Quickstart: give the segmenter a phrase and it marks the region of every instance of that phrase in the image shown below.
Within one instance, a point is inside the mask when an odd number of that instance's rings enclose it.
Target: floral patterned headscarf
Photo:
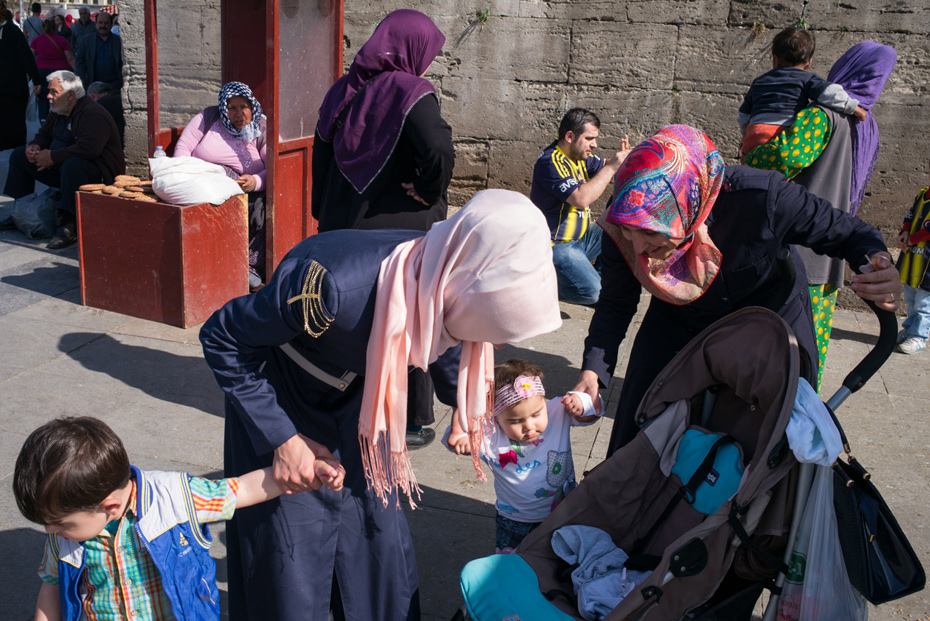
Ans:
[[[721,254],[709,237],[705,223],[722,185],[724,168],[723,160],[713,142],[700,130],[684,125],[673,125],[664,128],[632,150],[616,173],[614,193],[606,211],[598,223],[616,244],[642,285],[655,296],[670,304],[683,305],[699,298],[710,285],[719,270]],[[636,254],[632,243],[623,236],[620,224],[663,234],[668,238],[685,239],[668,259],[660,260]]]
[[[239,82],[229,82],[222,87],[218,97],[218,107],[222,123],[225,128],[233,137],[242,139],[250,142],[261,136],[259,124],[263,114],[261,105],[254,96],[251,90],[246,84]],[[228,110],[228,100],[235,96],[241,96],[248,100],[252,111],[252,122],[238,130],[229,119]]]

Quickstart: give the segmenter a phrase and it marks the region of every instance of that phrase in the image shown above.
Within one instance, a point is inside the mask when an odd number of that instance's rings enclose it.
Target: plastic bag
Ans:
[[[810,621],[832,619],[848,621],[864,621],[869,617],[866,602],[850,583],[839,542],[833,503],[833,473],[830,467],[817,465],[815,469],[812,486],[804,511],[782,596],[779,600],[777,618],[781,621]]]
[[[30,91],[29,99],[28,100],[26,110],[26,122],[33,122],[37,121],[37,96]]]
[[[152,190],[165,202],[176,205],[191,205],[205,203],[220,205],[232,197],[244,193],[238,183],[227,176],[222,166],[210,163],[195,157],[161,157],[148,159],[152,177]]]
[[[56,231],[55,222],[58,207],[61,200],[61,194],[59,190],[54,188],[48,188],[40,194],[31,194],[15,200],[12,216],[13,222],[20,231],[30,239],[40,239],[52,237]]]

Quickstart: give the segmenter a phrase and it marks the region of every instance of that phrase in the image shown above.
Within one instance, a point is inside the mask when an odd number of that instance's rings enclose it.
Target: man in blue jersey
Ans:
[[[601,196],[629,151],[626,135],[622,141],[622,149],[607,160],[592,154],[592,150],[596,148],[600,122],[593,112],[579,107],[568,111],[560,123],[559,138],[544,150],[535,164],[530,198],[546,217],[551,232],[553,260],[558,280],[558,291],[560,300],[578,304],[591,305],[597,301],[600,290],[599,258],[601,251],[601,229],[592,220],[589,206]]]

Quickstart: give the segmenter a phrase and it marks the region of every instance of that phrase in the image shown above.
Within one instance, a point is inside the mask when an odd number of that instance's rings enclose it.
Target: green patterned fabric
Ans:
[[[831,124],[826,114],[821,108],[814,107],[803,110],[796,115],[792,124],[784,131],[775,136],[768,142],[754,148],[747,153],[744,160],[747,165],[761,170],[775,170],[781,172],[790,180],[820,156],[829,141],[831,133]]]
[[[822,285],[810,285],[809,289],[812,306],[812,312],[816,333],[819,364],[817,379],[816,390],[819,394],[821,385],[823,372],[832,326],[832,321],[838,289],[834,286],[829,284]]]

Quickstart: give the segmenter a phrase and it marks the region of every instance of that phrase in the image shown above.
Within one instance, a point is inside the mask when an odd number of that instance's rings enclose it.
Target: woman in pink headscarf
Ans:
[[[267,285],[254,294],[230,301],[205,323],[200,335],[206,359],[226,395],[225,470],[231,477],[248,471],[257,463],[273,467],[275,479],[289,493],[257,509],[238,510],[227,528],[230,619],[275,619],[326,620],[331,604],[337,618],[393,621],[419,618],[417,569],[410,535],[400,504],[402,493],[413,502],[420,496],[405,444],[408,366],[431,372],[441,402],[455,406],[466,419],[474,443],[492,416],[488,402],[493,374],[493,345],[519,341],[556,329],[561,324],[548,228],[544,217],[526,197],[512,191],[482,191],[450,219],[435,225],[427,234],[400,230],[327,232],[305,239],[285,256]],[[323,489],[309,466],[316,455],[334,456],[346,470],[345,487],[339,493]]]
[[[644,393],[657,374],[688,341],[718,319],[738,309],[754,305],[770,307],[791,325],[800,344],[804,377],[813,384],[816,380],[818,359],[804,265],[792,247],[797,273],[788,299],[779,299],[782,280],[775,253],[790,245],[806,246],[820,253],[845,259],[857,273],[867,257],[875,258],[880,269],[854,277],[852,288],[861,296],[887,310],[896,310],[902,297],[899,279],[881,236],[872,226],[841,212],[778,173],[741,166],[726,166],[711,139],[698,129],[682,125],[667,126],[633,150],[616,174],[614,194],[599,224],[613,243],[602,244],[602,288],[586,341],[582,372],[576,389],[595,395],[599,385],[606,386],[616,366],[618,349],[637,308],[642,288],[653,296],[631,351],[609,448],[610,453],[629,442],[639,430],[634,415]]]

